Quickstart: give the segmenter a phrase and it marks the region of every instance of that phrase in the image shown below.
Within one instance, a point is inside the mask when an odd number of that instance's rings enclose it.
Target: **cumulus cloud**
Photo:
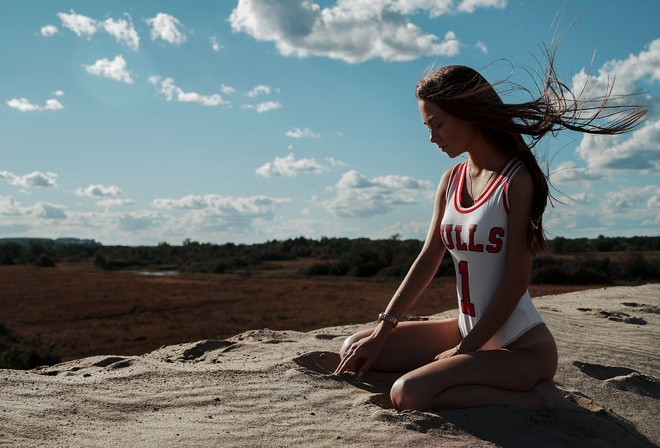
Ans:
[[[255,97],[262,94],[270,94],[272,89],[268,86],[264,85],[259,85],[255,87],[252,90],[247,93],[247,96],[251,97]]]
[[[187,92],[176,85],[174,79],[169,77],[162,80],[158,76],[153,76],[148,79],[150,83],[157,87],[157,91],[167,99],[165,100],[172,102],[197,103],[206,106],[232,105],[231,103],[225,100],[218,94],[204,95],[194,92]]]
[[[57,14],[61,21],[63,26],[73,32],[80,37],[84,36],[91,37],[98,31],[98,23],[96,20],[86,16],[78,14],[71,8],[70,14],[60,12]]]
[[[647,122],[641,127],[635,131],[625,140],[619,136],[585,135],[576,150],[578,156],[585,160],[591,169],[612,169],[616,170],[625,169],[640,170],[652,173],[660,173],[660,120]]]
[[[550,180],[554,186],[576,184],[583,185],[595,181],[602,180],[606,180],[607,178],[604,174],[592,169],[578,167],[574,162],[562,162],[550,175]]]
[[[237,93],[237,89],[236,89],[233,87],[222,84],[220,89],[223,94],[229,95]]]
[[[147,211],[138,211],[135,212],[123,214],[118,217],[118,226],[120,230],[127,232],[137,232],[147,230],[158,225],[161,220],[161,216],[155,213]]]
[[[447,1],[413,0],[394,2],[387,0],[338,0],[335,6],[323,8],[311,0],[288,0],[276,2],[268,0],[240,0],[229,18],[233,31],[247,33],[257,40],[274,42],[281,55],[298,57],[321,56],[356,63],[376,58],[392,61],[408,61],[424,56],[453,56],[459,53],[460,43],[453,32],[447,31],[442,38],[425,32],[410,21],[410,15],[422,11],[428,12],[433,17],[448,13],[471,12],[480,7],[493,6],[504,7],[505,1],[465,0],[455,4]]]
[[[183,44],[187,39],[185,35],[179,28],[182,27],[181,22],[174,16],[164,13],[158,13],[155,17],[144,20],[151,28],[151,33],[150,35],[152,40],[161,39],[166,42],[177,45]]]
[[[254,104],[247,104],[242,106],[243,109],[248,109],[255,110],[259,113],[262,113],[282,108],[282,104],[277,101],[267,101],[262,103]]]
[[[206,195],[189,195],[179,199],[167,198],[157,199],[153,201],[154,206],[164,209],[173,210],[183,210],[185,214],[179,225],[189,233],[192,231],[198,232],[203,231],[213,232],[231,229],[241,229],[254,223],[268,220],[272,220],[277,210],[283,205],[291,201],[286,198],[273,198],[262,195],[236,198],[211,194]]]
[[[319,134],[307,128],[303,129],[298,128],[294,128],[286,132],[287,137],[295,138],[299,139],[300,138],[320,138]]]
[[[128,84],[132,84],[134,82],[129,71],[127,69],[127,64],[122,55],[117,55],[112,61],[106,58],[98,60],[92,65],[82,65],[88,73],[99,76],[104,77]]]
[[[115,20],[111,18],[107,19],[101,23],[101,25],[105,31],[116,38],[117,42],[123,43],[133,50],[138,50],[140,38],[132,23],[129,16],[128,20],[121,19],[119,20]]]
[[[70,14],[60,12],[58,15],[64,28],[68,29],[80,37],[86,37],[90,40],[98,31],[103,31],[114,37],[118,42],[123,44],[134,50],[138,50],[140,38],[133,24],[129,14],[125,14],[128,19],[116,19],[109,18],[104,21],[100,21],[84,15],[78,14],[73,10],[70,10]],[[52,35],[58,31],[53,25],[47,25],[41,29],[41,34],[45,36]]]
[[[84,188],[79,188],[75,190],[75,194],[79,196],[91,198],[95,200],[97,205],[104,207],[115,207],[135,204],[133,200],[124,197],[123,193],[119,187],[113,185],[107,186],[100,184],[94,184]]]
[[[31,103],[28,99],[24,98],[17,98],[6,101],[7,106],[18,110],[22,112],[42,111],[47,110],[60,110],[65,107],[56,99],[48,99],[43,106]]]
[[[257,174],[264,177],[279,177],[281,176],[292,177],[302,173],[318,174],[328,170],[328,168],[320,164],[313,159],[302,159],[296,160],[292,153],[287,156],[282,158],[276,157],[274,161],[267,163],[256,170]]]
[[[624,213],[628,214],[633,210],[636,215],[638,210],[645,209],[650,206],[657,209],[653,212],[657,213],[658,204],[660,196],[660,186],[656,185],[647,185],[647,186],[635,188],[629,188],[607,192],[601,206],[605,209],[620,213]]]
[[[626,139],[619,136],[611,136],[585,135],[576,150],[578,155],[585,160],[590,168],[625,169],[645,170],[649,172],[658,172],[660,168],[660,119],[653,117],[641,127],[636,130]],[[646,49],[637,54],[631,54],[627,59],[607,61],[595,75],[587,73],[584,69],[573,77],[573,90],[583,91],[590,96],[604,97],[610,88],[615,97],[614,102],[619,101],[615,96],[629,94],[638,91],[641,83],[645,82],[654,83],[660,82],[660,38],[650,43]]]
[[[56,26],[52,25],[45,25],[47,26],[43,26],[40,30],[40,34],[45,37],[50,37],[56,35],[59,31]]]
[[[240,197],[236,198],[212,194],[206,195],[188,195],[179,199],[166,198],[156,199],[152,202],[156,207],[173,210],[176,209],[210,209],[222,215],[232,215],[236,214],[256,216],[272,213],[273,210],[283,204],[290,202],[288,199],[280,199],[263,196]]]
[[[660,38],[651,42],[646,49],[636,55],[631,53],[627,59],[607,61],[599,70],[597,74],[590,74],[584,68],[573,77],[573,90],[578,91],[583,89],[591,95],[605,96],[611,87],[613,95],[624,95],[638,91],[640,81],[645,80],[652,82],[660,82]]]
[[[16,175],[8,171],[0,171],[0,179],[4,179],[12,185],[27,187],[56,187],[57,185],[56,181],[58,176],[57,174],[50,172],[45,173],[38,171],[33,172],[22,176]]]
[[[57,220],[66,218],[67,216],[65,212],[66,207],[50,203],[39,202],[39,203],[29,206],[24,206],[15,200],[10,196],[0,196],[0,216],[35,218]]]
[[[476,10],[480,8],[494,7],[500,9],[505,8],[508,0],[461,0],[456,4],[455,9],[456,12],[467,13],[472,13]]]
[[[352,170],[345,173],[334,187],[335,197],[329,200],[321,202],[320,205],[333,215],[344,218],[360,218],[389,213],[395,206],[417,204],[416,195],[427,196],[434,191],[434,186],[430,181],[418,180],[405,176],[391,175],[369,179],[356,171]]]
[[[114,198],[122,196],[122,192],[120,188],[113,185],[109,186],[105,186],[101,184],[95,184],[89,186],[85,188],[79,188],[74,192],[80,196],[95,198],[105,198],[110,197]]]

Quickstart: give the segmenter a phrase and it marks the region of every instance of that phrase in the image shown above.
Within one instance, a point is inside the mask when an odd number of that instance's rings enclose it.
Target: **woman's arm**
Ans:
[[[446,249],[441,237],[440,226],[444,213],[446,202],[446,193],[451,170],[447,170],[443,176],[438,187],[435,200],[433,217],[422,249],[386,308],[385,313],[400,319],[403,315],[416,301],[434,277],[442,260]]]
[[[390,315],[400,320],[404,313],[412,306],[434,277],[436,273],[445,251],[445,247],[440,234],[440,227],[445,207],[447,187],[451,169],[443,175],[436,193],[433,216],[423,248],[386,308],[385,313]],[[382,320],[370,335],[354,343],[335,371],[336,374],[341,374],[352,366],[359,366],[358,377],[367,372],[378,358],[390,332],[395,326],[387,320]]]
[[[528,288],[531,273],[532,255],[527,245],[528,218],[531,210],[533,187],[533,182],[530,174],[526,169],[522,169],[511,179],[508,191],[510,207],[507,232],[507,250],[505,260],[504,276],[491,301],[475,326],[464,339],[458,348],[458,353],[467,353],[479,350],[504,324],[509,317]]]

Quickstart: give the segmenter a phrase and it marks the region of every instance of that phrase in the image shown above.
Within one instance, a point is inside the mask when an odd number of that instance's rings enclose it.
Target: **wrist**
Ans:
[[[398,320],[393,316],[389,314],[383,312],[378,315],[377,323],[385,322],[389,324],[394,328],[398,325]]]

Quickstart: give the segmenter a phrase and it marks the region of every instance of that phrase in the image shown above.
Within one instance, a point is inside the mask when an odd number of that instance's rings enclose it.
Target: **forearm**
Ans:
[[[432,280],[436,273],[444,253],[444,249],[435,254],[430,253],[421,254],[412,265],[408,273],[395,293],[389,303],[385,311],[388,314],[400,319],[404,314],[416,301]]]

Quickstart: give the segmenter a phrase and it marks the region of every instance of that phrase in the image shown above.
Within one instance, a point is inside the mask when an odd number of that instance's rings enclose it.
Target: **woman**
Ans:
[[[357,333],[346,340],[340,350],[341,361],[334,373],[355,372],[359,378],[367,371],[406,372],[393,385],[390,394],[393,405],[399,410],[421,410],[499,405],[531,409],[585,410],[565,399],[552,382],[557,366],[557,349],[553,337],[533,305],[527,290],[533,256],[545,248],[542,219],[548,197],[548,183],[531,150],[535,143],[549,132],[564,128],[590,133],[619,134],[633,129],[646,111],[640,107],[611,106],[609,98],[580,100],[555,78],[550,56],[547,76],[540,98],[524,104],[504,104],[495,90],[478,72],[463,66],[443,67],[425,76],[417,85],[416,94],[422,118],[430,133],[430,140],[452,159],[467,153],[467,160],[444,173],[438,187],[431,224],[422,250],[374,328]],[[447,249],[451,254],[456,268],[459,317],[445,320],[398,322],[430,283]]]

